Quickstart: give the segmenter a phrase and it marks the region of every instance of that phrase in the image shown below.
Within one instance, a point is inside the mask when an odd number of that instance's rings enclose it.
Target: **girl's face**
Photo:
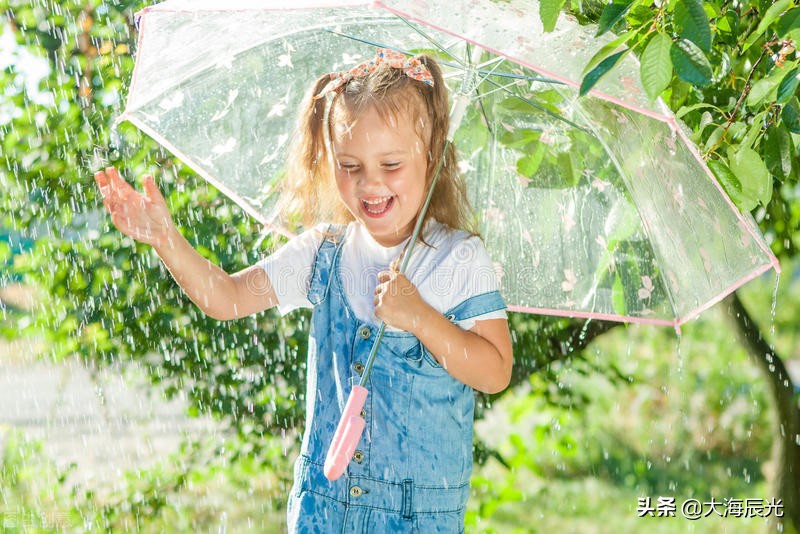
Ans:
[[[386,122],[372,106],[351,123],[337,122],[333,124],[333,152],[336,182],[341,198],[354,218],[362,223],[376,241],[386,247],[398,245],[412,233],[415,218],[425,196],[425,183],[427,166],[426,147],[416,130],[411,119],[405,116],[389,117]]]

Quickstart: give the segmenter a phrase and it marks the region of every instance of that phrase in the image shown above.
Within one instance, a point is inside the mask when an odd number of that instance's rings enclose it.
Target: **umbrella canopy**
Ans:
[[[169,0],[138,13],[140,38],[126,110],[123,116],[173,152],[260,221],[286,232],[275,189],[284,173],[284,159],[295,124],[295,112],[310,83],[322,73],[343,70],[374,55],[376,46],[437,56],[454,88],[461,86],[464,76],[474,77],[473,100],[455,140],[481,233],[497,268],[503,294],[511,310],[679,326],[745,282],[778,265],[751,217],[738,212],[707,168],[685,129],[660,99],[651,103],[638,82],[638,64],[628,56],[586,96],[578,97],[582,71],[597,48],[614,37],[594,38],[595,29],[561,16],[554,32],[543,32],[535,1],[468,0],[444,3],[415,0],[337,2],[326,0],[295,0],[289,8],[282,2],[248,1]],[[482,49],[480,64],[470,63],[472,45]]]

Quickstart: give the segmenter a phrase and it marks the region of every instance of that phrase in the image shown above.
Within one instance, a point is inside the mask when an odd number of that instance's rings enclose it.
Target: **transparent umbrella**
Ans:
[[[677,328],[742,284],[778,264],[750,216],[740,214],[713,177],[679,121],[660,100],[650,102],[639,84],[636,60],[623,61],[586,96],[578,97],[582,70],[601,43],[592,29],[562,16],[554,32],[544,33],[538,21],[538,5],[529,1],[464,0],[444,3],[404,0],[382,2],[298,0],[286,8],[284,2],[172,0],[147,8],[137,15],[140,37],[126,111],[121,115],[157,140],[271,229],[291,234],[275,194],[284,171],[284,155],[295,125],[294,111],[308,86],[321,72],[343,70],[374,55],[376,45],[410,53],[427,52],[438,57],[455,89],[461,86],[466,71],[476,76],[470,105],[454,138],[482,236],[496,264],[502,292],[512,311],[672,325]],[[476,45],[482,54],[469,53]]]
[[[442,3],[408,0],[378,2],[355,0],[344,6],[330,0],[297,0],[288,8],[281,2],[246,1],[170,0],[139,12],[140,42],[126,109],[123,116],[165,146],[272,230],[290,234],[286,215],[277,201],[285,154],[295,123],[293,113],[309,84],[323,72],[344,70],[374,55],[377,46],[407,53],[427,52],[440,59],[459,101],[454,139],[486,248],[495,261],[502,292],[512,311],[672,325],[676,328],[741,285],[778,264],[751,218],[739,213],[712,176],[683,127],[661,101],[650,102],[639,85],[635,60],[624,61],[586,96],[578,96],[582,70],[599,44],[592,30],[564,17],[553,33],[545,33],[539,25],[535,2],[470,0]],[[325,475],[334,480],[343,474],[365,424],[359,413],[367,394],[365,384],[381,338],[378,334],[360,384],[352,388],[326,460]]]

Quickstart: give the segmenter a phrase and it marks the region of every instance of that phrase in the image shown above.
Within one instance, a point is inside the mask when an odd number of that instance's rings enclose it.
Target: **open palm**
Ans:
[[[125,181],[114,167],[109,167],[102,171],[96,172],[94,176],[102,195],[104,205],[108,211],[115,226],[123,233],[141,242],[155,246],[159,246],[167,241],[170,230],[174,227],[165,201],[151,176],[144,176],[144,195],[139,193]]]

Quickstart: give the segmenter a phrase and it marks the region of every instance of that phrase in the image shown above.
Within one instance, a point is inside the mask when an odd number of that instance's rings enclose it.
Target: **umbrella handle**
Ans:
[[[337,480],[345,471],[360,439],[365,426],[365,420],[361,415],[368,392],[366,388],[355,384],[351,391],[333,438],[328,450],[324,466],[324,475],[331,481]]]

